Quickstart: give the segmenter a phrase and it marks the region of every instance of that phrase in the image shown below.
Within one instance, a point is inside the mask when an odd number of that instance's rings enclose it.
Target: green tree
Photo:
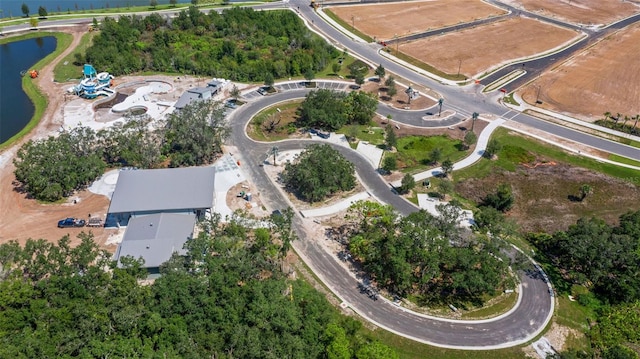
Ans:
[[[483,157],[490,159],[499,152],[502,148],[502,146],[498,140],[494,138],[493,138],[491,139],[490,139],[485,150],[483,154]]]
[[[32,28],[36,28],[38,26],[39,22],[37,18],[30,18],[29,21]]]
[[[350,359],[352,355],[350,347],[349,342],[344,329],[334,323],[330,323],[327,327],[325,334],[329,342],[327,346],[327,352],[326,354],[328,359]]]
[[[581,198],[580,196],[580,201],[582,201],[589,195],[593,193],[593,187],[588,184],[582,184],[580,187],[580,192]]]
[[[198,166],[211,163],[222,153],[222,143],[229,136],[231,129],[225,120],[223,108],[220,103],[212,101],[195,101],[188,105],[180,111],[170,114],[167,119],[164,130],[164,140],[163,153],[171,158],[171,167],[190,166]]]
[[[199,2],[199,0],[191,0],[191,4],[195,6],[197,6]]]
[[[389,88],[391,87],[395,87],[396,86],[395,79],[393,76],[389,76],[385,81],[385,86]]]
[[[381,80],[385,77],[386,73],[386,71],[384,67],[380,64],[375,70],[375,75],[378,76],[379,80]]]
[[[169,5],[170,3],[171,7],[174,7],[175,8],[177,4],[177,0],[169,0]]]
[[[474,223],[477,229],[484,233],[489,232],[495,235],[500,233],[503,223],[504,225],[505,219],[503,213],[492,207],[479,207],[474,213]]]
[[[445,179],[439,182],[437,187],[440,194],[440,196],[443,200],[446,196],[446,195],[452,192],[454,188],[453,182]]]
[[[393,148],[397,146],[397,137],[394,128],[389,123],[385,128],[385,143],[388,150],[392,150]]]
[[[24,17],[29,17],[30,10],[27,4],[26,3],[22,3],[21,8],[22,14],[23,12]]]
[[[363,74],[356,74],[355,77],[354,81],[358,87],[358,88],[362,86],[363,85],[365,81],[364,76]]]
[[[334,74],[338,75],[341,69],[341,64],[337,63],[333,63],[332,66],[332,70]]]
[[[392,87],[388,87],[386,93],[389,98],[390,98],[394,97],[397,93],[397,88],[394,86],[390,86]]]
[[[286,164],[281,176],[287,188],[295,193],[304,200],[310,202],[315,202],[320,201],[328,196],[340,191],[347,191],[353,189],[356,183],[353,164],[347,160],[336,150],[329,145],[324,144],[322,145],[315,144],[307,147],[307,149],[301,153],[296,162]]]
[[[512,188],[510,184],[504,183],[499,185],[495,193],[490,193],[486,195],[481,204],[483,206],[492,207],[501,212],[506,212],[510,210],[515,202],[515,198],[512,192]]]
[[[273,87],[274,83],[274,79],[273,75],[269,72],[267,72],[264,77],[264,85],[269,89],[271,89]]]
[[[234,84],[231,89],[229,93],[232,98],[233,98],[236,103],[241,94],[241,92],[238,87]]]
[[[441,149],[436,147],[437,148],[433,148],[429,155],[429,159],[431,163],[435,165],[436,164],[441,160],[442,156],[442,151]]]
[[[394,350],[383,344],[378,341],[374,341],[361,346],[356,353],[356,359],[400,359],[400,357]]]
[[[382,169],[387,172],[389,173],[397,169],[397,160],[395,156],[387,154],[384,158],[383,161]]]
[[[343,105],[348,117],[348,121],[351,123],[357,123],[363,125],[369,123],[375,114],[378,102],[374,94],[362,91],[352,91],[344,98]]]
[[[13,162],[16,168],[14,173],[26,192],[38,200],[47,201],[56,201],[86,187],[104,172],[105,164],[93,146],[95,135],[92,130],[85,128],[79,128],[69,132],[62,133],[58,136],[36,141],[29,141],[19,149]]]
[[[614,346],[606,349],[603,353],[602,358],[605,359],[638,359],[638,354],[634,350],[622,345],[618,344]]]
[[[151,8],[153,9],[157,9],[156,8],[158,4],[158,1],[156,0],[150,0],[150,4],[149,2]]]
[[[48,14],[48,13],[45,7],[43,6],[39,6],[38,11],[39,17],[42,18],[46,18]]]
[[[310,68],[306,70],[304,76],[307,83],[311,83],[315,77],[315,73],[314,73],[313,69]]]
[[[463,141],[466,148],[467,149],[469,148],[477,142],[477,137],[474,132],[468,130],[464,137],[464,139]]]
[[[449,174],[453,171],[454,163],[448,158],[442,162],[441,166],[442,172],[442,176],[444,177],[448,177]]]
[[[404,194],[408,193],[415,187],[416,183],[414,178],[413,175],[407,173],[402,179],[401,181],[401,185],[399,189],[400,194]]]
[[[327,130],[336,130],[348,123],[348,114],[345,108],[344,103],[345,94],[341,92],[336,92],[325,89],[318,90],[309,92],[300,107],[300,116],[298,121],[302,126],[313,127],[318,127]]]

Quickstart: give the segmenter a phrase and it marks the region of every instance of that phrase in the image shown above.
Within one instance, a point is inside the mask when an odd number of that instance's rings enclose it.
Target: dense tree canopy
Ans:
[[[640,211],[622,214],[619,226],[610,226],[600,219],[590,218],[583,218],[579,220],[566,231],[558,232],[552,235],[531,235],[530,239],[547,254],[551,256],[555,264],[566,272],[571,281],[593,287],[594,292],[605,302],[616,303],[629,302],[640,299]]]
[[[107,18],[102,21],[100,34],[93,39],[93,45],[86,50],[86,60],[102,71],[108,71],[115,75],[120,75],[145,70],[207,75],[239,81],[263,82],[266,74],[279,78],[304,75],[307,71],[320,72],[340,53],[304,26],[300,18],[290,11],[255,11],[249,8],[233,7],[220,14],[214,10],[206,15],[193,6],[169,20],[155,13],[144,18],[137,16],[122,16],[118,20]]]
[[[276,225],[254,231],[237,222],[222,226],[215,219],[203,227],[200,235],[187,243],[188,256],[175,256],[161,267],[162,276],[150,285],[140,284],[139,279],[146,277],[146,271],[140,269],[140,262],[129,258],[126,268],[116,268],[110,254],[98,249],[91,235],[82,234],[80,244],[73,249],[67,236],[56,245],[40,240],[30,240],[22,247],[14,241],[0,246],[0,312],[0,358],[49,358],[72,357],[107,358],[328,358],[333,353],[347,352],[346,358],[398,358],[391,349],[362,335],[360,322],[338,315],[325,298],[304,281],[291,279],[281,271],[280,260],[269,248],[280,243]],[[361,356],[371,351],[371,356]]]
[[[197,166],[212,163],[222,151],[222,143],[230,134],[230,128],[225,121],[223,107],[219,102],[207,101],[195,101],[179,111],[173,113],[168,116],[165,127],[163,153],[171,157],[171,166],[177,167],[184,166]]]
[[[55,201],[70,195],[75,191],[84,188],[104,173],[105,167],[124,166],[132,166],[142,168],[158,168],[163,159],[170,158],[170,166],[188,166],[208,164],[215,160],[222,151],[222,141],[230,134],[230,127],[225,123],[221,104],[209,101],[198,101],[170,115],[167,121],[154,125],[153,130],[149,126],[150,119],[145,116],[130,116],[122,127],[114,126],[95,133],[91,128],[81,127],[63,133],[58,136],[26,143],[18,152],[14,161],[16,178],[22,185],[24,190],[37,199],[45,201]]]
[[[70,195],[76,190],[84,188],[101,175],[106,167],[99,154],[92,150],[90,144],[96,135],[88,128],[79,128],[67,133],[63,133],[58,136],[36,141],[31,140],[19,149],[14,160],[16,179],[22,183],[24,190],[38,200],[49,201],[54,201]]]
[[[321,89],[316,91],[312,91],[307,95],[300,108],[300,116],[299,121],[300,125],[308,127],[317,127],[322,129],[331,131],[336,130],[350,123],[365,124],[369,123],[375,113],[377,106],[377,99],[371,94],[360,91],[354,91],[347,94],[343,92],[333,91],[325,89]]]
[[[347,160],[336,150],[329,145],[325,144],[321,145],[315,144],[307,147],[293,163],[287,163],[281,177],[288,188],[303,199],[310,202],[317,202],[336,192],[350,190],[354,188],[356,183],[353,164]]]
[[[505,285],[509,281],[507,268],[508,260],[501,252],[496,239],[477,239],[457,226],[461,209],[452,205],[440,206],[442,216],[436,218],[424,211],[417,212],[406,217],[401,217],[390,207],[371,202],[360,202],[351,208],[349,214],[354,228],[348,241],[349,249],[354,257],[362,263],[364,269],[372,275],[378,285],[401,295],[414,294],[426,303],[446,301],[453,299],[479,301],[483,294],[491,294]]]

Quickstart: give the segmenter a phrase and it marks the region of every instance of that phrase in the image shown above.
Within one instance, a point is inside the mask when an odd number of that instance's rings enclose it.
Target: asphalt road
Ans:
[[[421,85],[434,90],[442,95],[445,100],[443,109],[451,109],[460,113],[478,112],[482,114],[494,114],[498,116],[503,116],[510,113],[510,110],[481,93],[471,85],[464,87],[446,85],[401,65],[379,54],[381,46],[377,44],[370,44],[355,40],[345,35],[326,22],[303,0],[295,0],[290,3],[295,8],[299,5],[298,11],[310,24],[311,28],[329,38],[331,42],[339,48],[348,48],[349,53],[365,60],[374,65],[381,64],[387,71],[405,79],[413,84]],[[558,136],[566,138],[602,151],[633,159],[640,160],[640,149],[604,139],[542,120],[525,114],[520,113],[512,118],[506,118]],[[635,21],[631,18],[623,22],[628,24]]]
[[[310,238],[304,231],[300,218],[296,217],[294,221],[300,240],[294,243],[295,249],[316,274],[343,300],[355,311],[368,320],[390,331],[432,345],[454,348],[484,350],[512,346],[526,342],[545,327],[552,310],[552,299],[545,281],[537,275],[521,273],[522,288],[521,301],[515,310],[508,315],[491,321],[470,321],[454,322],[420,316],[404,310],[385,300],[373,301],[358,289],[356,280],[339,264],[338,259],[331,256],[316,242],[325,238]],[[293,90],[257,98],[233,111],[229,117],[232,128],[231,144],[242,150],[243,168],[252,180],[267,203],[274,209],[284,208],[290,206],[267,176],[263,168],[268,151],[276,144],[281,151],[303,148],[311,143],[326,143],[322,141],[300,140],[288,140],[275,143],[257,143],[247,137],[245,129],[251,117],[265,107],[272,106],[280,102],[303,97],[310,90]],[[389,204],[405,215],[418,210],[414,205],[393,193],[391,186],[382,179],[371,165],[356,152],[343,146],[332,145],[353,163],[360,178],[373,196]]]

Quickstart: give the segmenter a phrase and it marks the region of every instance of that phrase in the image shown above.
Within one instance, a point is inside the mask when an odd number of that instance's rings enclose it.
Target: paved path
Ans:
[[[492,133],[506,121],[501,118],[490,122],[488,126],[485,127],[478,138],[475,149],[469,156],[454,164],[453,170],[458,170],[472,165],[482,158],[486,149],[489,140]],[[442,174],[442,167],[437,167],[432,169],[415,174],[414,179],[418,182],[431,177],[435,177]],[[392,183],[393,187],[399,187],[401,184],[401,179]]]

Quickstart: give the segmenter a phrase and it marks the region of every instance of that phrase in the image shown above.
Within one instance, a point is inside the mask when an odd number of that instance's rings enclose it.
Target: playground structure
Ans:
[[[115,92],[111,88],[113,76],[106,72],[97,73],[94,67],[89,64],[85,64],[83,71],[83,78],[79,84],[69,89],[69,91],[81,97],[89,99],[93,99],[99,96],[112,96]]]
[[[21,71],[20,75],[23,76],[24,76],[28,73],[31,78],[33,79],[37,78],[39,74],[38,70],[37,70],[34,69],[29,71],[25,70]]]

